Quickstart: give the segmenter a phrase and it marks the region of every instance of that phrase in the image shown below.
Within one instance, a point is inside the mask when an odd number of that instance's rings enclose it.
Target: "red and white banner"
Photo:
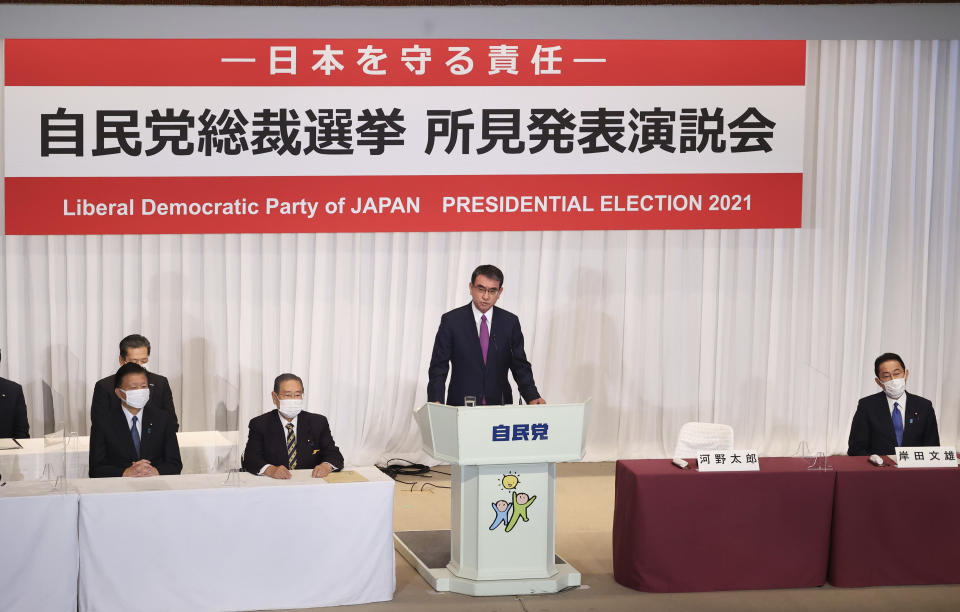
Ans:
[[[7,234],[102,234],[750,228],[800,227],[804,106],[805,42],[797,41],[377,40],[7,40],[5,50],[5,214]]]

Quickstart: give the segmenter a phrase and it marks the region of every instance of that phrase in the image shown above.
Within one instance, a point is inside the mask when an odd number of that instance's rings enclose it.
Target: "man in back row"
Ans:
[[[151,348],[149,340],[144,336],[137,334],[131,334],[122,339],[119,345],[119,364],[134,363],[143,367],[147,378],[150,391],[150,406],[154,408],[169,411],[172,419],[175,432],[179,427],[171,389],[166,377],[153,372],[147,371],[145,367],[149,360]],[[114,375],[110,375],[98,381],[95,386],[90,410],[91,422],[96,414],[105,412],[108,407],[112,407],[115,412],[120,409],[121,403],[115,392],[115,384]]]
[[[927,398],[905,392],[909,372],[900,356],[893,353],[884,353],[875,360],[875,382],[883,391],[860,399],[852,422],[848,447],[848,455],[892,455],[897,447],[939,446],[938,426],[932,404]]]

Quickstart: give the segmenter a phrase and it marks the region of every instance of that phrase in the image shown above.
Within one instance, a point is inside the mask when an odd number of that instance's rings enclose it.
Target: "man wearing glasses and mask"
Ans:
[[[535,384],[531,366],[524,353],[524,340],[518,317],[512,313],[494,306],[503,291],[503,272],[493,265],[481,265],[474,270],[469,286],[471,303],[443,314],[436,337],[428,373],[429,377],[427,391],[428,401],[443,403],[448,371],[453,367],[445,399],[448,405],[464,405],[466,397],[472,396],[478,405],[504,405],[513,403],[512,390],[507,378],[508,369],[512,373],[520,394],[528,404],[545,404]]]
[[[925,398],[904,391],[910,373],[899,355],[892,353],[884,353],[875,360],[875,382],[883,391],[860,399],[851,427],[848,449],[848,455],[892,455],[897,447],[940,446],[936,417],[931,402]]]
[[[171,389],[167,378],[159,374],[147,371],[148,384],[150,391],[151,407],[166,410],[170,413],[176,431],[179,427]],[[122,339],[119,345],[119,364],[136,363],[146,369],[151,349],[149,340],[144,336],[137,334],[131,334]],[[95,386],[90,410],[91,418],[96,414],[104,411],[109,406],[115,409],[120,409],[120,402],[114,392],[115,384],[114,375],[110,375],[98,381]]]
[[[276,377],[271,398],[275,409],[252,419],[249,424],[249,434],[242,461],[243,468],[251,473],[279,479],[289,479],[293,469],[312,469],[312,477],[322,478],[343,468],[344,460],[332,437],[327,419],[323,415],[302,411],[304,388],[301,378],[293,374],[285,373]]]

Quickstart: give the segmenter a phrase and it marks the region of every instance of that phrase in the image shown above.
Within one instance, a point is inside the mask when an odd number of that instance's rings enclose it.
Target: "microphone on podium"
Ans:
[[[495,334],[491,334],[491,341],[494,346],[495,352],[499,352],[498,343],[497,345]],[[514,359],[513,348],[508,342],[508,349],[512,360]],[[504,405],[504,393],[501,387],[501,400],[500,405]],[[518,390],[519,402],[522,406],[522,395],[519,394],[519,388]]]

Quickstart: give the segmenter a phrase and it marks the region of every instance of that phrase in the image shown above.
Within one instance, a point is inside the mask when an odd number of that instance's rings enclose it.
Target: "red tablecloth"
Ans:
[[[869,464],[866,457],[830,457],[837,473],[836,481],[829,583],[843,587],[887,585],[960,583],[960,564],[956,560],[960,550],[960,523],[957,518],[960,507],[960,470],[944,468],[931,469],[881,468]]]
[[[620,584],[643,591],[671,592],[808,587],[823,585],[827,576],[835,472],[807,471],[808,460],[797,458],[760,458],[760,472],[701,473],[694,470],[679,470],[667,460],[621,460],[616,465],[616,495],[613,534],[614,577]]]

